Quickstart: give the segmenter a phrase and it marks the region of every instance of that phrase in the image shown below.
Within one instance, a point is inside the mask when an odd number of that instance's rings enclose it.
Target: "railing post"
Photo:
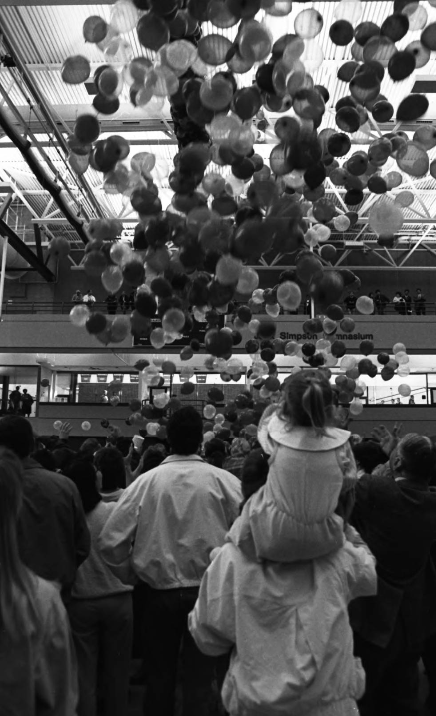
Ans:
[[[0,320],[2,316],[4,294],[4,289],[6,266],[7,256],[8,242],[8,238],[3,236],[3,243],[2,260],[0,280]]]

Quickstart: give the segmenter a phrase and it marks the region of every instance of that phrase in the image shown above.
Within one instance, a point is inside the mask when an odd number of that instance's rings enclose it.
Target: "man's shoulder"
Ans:
[[[48,470],[39,465],[36,461],[30,460],[24,464],[24,479],[25,485],[30,486],[33,484],[38,484],[43,485],[44,490],[50,491],[51,487],[53,491],[60,491],[66,493],[74,493],[77,489],[72,481],[64,475],[54,472]]]

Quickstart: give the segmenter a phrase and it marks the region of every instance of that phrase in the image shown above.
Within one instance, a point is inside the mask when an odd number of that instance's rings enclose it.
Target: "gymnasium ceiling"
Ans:
[[[52,2],[0,0],[0,26],[3,38],[0,42],[0,106],[16,129],[31,141],[34,154],[52,178],[58,182],[69,205],[80,220],[94,216],[113,216],[123,218],[127,230],[136,223],[129,201],[120,195],[105,194],[102,187],[102,175],[89,168],[80,181],[69,168],[65,141],[71,135],[76,116],[90,111],[93,96],[84,85],[66,85],[61,78],[62,63],[71,55],[83,54],[90,60],[93,70],[103,63],[104,57],[96,45],[85,43],[82,33],[83,22],[91,15],[98,15],[110,21],[110,4],[92,5],[85,2],[73,5],[56,0]],[[80,245],[79,237],[42,188],[16,147],[3,135],[0,140],[0,201],[13,192],[12,200],[5,218],[23,240],[30,244],[34,242],[33,225],[40,225],[47,239],[61,235]],[[126,137],[131,142],[131,153],[146,151],[156,154],[158,171],[155,175],[164,209],[170,202],[172,193],[168,186],[167,171],[177,151],[168,102],[158,111],[134,107],[129,103],[127,89],[121,96],[121,106],[116,115],[102,118],[103,137],[116,133]],[[293,32],[295,17],[302,9],[316,7],[324,19],[324,28],[316,40],[323,50],[324,62],[313,74],[314,82],[325,86],[331,95],[321,128],[335,126],[334,104],[347,93],[347,86],[337,78],[337,69],[351,56],[349,44],[346,48],[332,44],[328,32],[338,2],[294,2],[292,12],[285,18],[275,18],[259,13],[257,19],[265,21],[276,39],[284,34]],[[436,180],[429,175],[413,180],[404,173],[404,183],[390,193],[391,197],[405,188],[415,193],[414,203],[404,211],[406,221],[400,233],[405,256],[419,244],[425,257],[435,262],[432,245],[436,240]],[[402,99],[412,91],[417,81],[428,81],[430,106],[425,116],[410,124],[402,125],[394,119],[384,125],[368,124],[352,136],[351,152],[368,147],[370,141],[381,133],[401,128],[412,138],[415,131],[424,124],[436,125],[436,54],[432,53],[429,62],[402,82],[393,82],[386,73],[381,90],[396,109]],[[362,21],[371,21],[380,26],[385,18],[393,12],[393,1],[362,2]],[[267,160],[276,139],[273,129],[274,116],[266,116],[269,126],[259,131],[255,151]],[[366,241],[369,246],[376,241],[363,220],[353,230],[339,236],[347,242]],[[138,42],[136,30],[125,35],[135,57],[149,53]],[[348,210],[343,201],[344,190],[326,183],[327,192],[341,209]],[[233,40],[238,29],[220,30],[205,23],[202,34],[223,33]],[[420,37],[421,30],[410,30],[396,46],[401,49]],[[362,218],[366,217],[374,195],[365,190],[364,201],[357,209]],[[252,85],[255,69],[237,77],[239,87]],[[420,4],[428,14],[428,22],[436,22],[436,8],[423,0]],[[50,124],[41,110],[41,102],[50,110]],[[229,172],[229,167],[212,166],[214,171]],[[384,264],[392,263],[389,252],[385,252]],[[436,158],[436,147],[429,152],[430,161]]]

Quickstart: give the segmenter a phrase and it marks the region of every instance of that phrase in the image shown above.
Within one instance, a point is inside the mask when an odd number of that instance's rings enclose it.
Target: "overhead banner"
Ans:
[[[303,325],[309,316],[296,316],[282,315],[273,319],[277,326],[276,337],[284,341],[313,342],[325,337],[334,340],[340,340],[346,343],[348,349],[357,351],[362,340],[373,340],[375,351],[392,351],[393,345],[398,342],[404,343],[410,353],[435,352],[436,325],[434,316],[366,316],[356,315],[350,316],[355,322],[355,329],[350,333],[345,333],[340,329],[339,322],[337,332],[326,337],[323,332],[313,334],[304,332]],[[254,336],[248,329],[242,329],[243,341],[238,347],[243,351],[245,342]],[[254,315],[253,319],[264,320],[271,320],[268,315]]]

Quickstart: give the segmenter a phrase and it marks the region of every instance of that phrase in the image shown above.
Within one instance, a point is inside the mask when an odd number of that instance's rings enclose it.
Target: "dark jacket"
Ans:
[[[21,558],[26,565],[39,576],[51,581],[56,581],[61,584],[63,598],[67,599],[76,574],[77,567],[87,558],[90,550],[90,538],[79,493],[73,482],[66,477],[44,469],[33,458],[23,460],[24,473],[23,488],[23,502],[19,524],[19,545]]]
[[[395,480],[390,477],[381,477],[364,475],[356,485],[356,502],[351,521],[376,558],[378,581],[378,592],[376,596],[358,600],[350,606],[350,615],[353,629],[370,642],[382,647],[388,644],[398,618],[402,618],[407,640],[411,644],[421,641],[432,625],[436,603],[436,576],[431,559],[431,549],[436,536],[436,490],[404,479]]]

